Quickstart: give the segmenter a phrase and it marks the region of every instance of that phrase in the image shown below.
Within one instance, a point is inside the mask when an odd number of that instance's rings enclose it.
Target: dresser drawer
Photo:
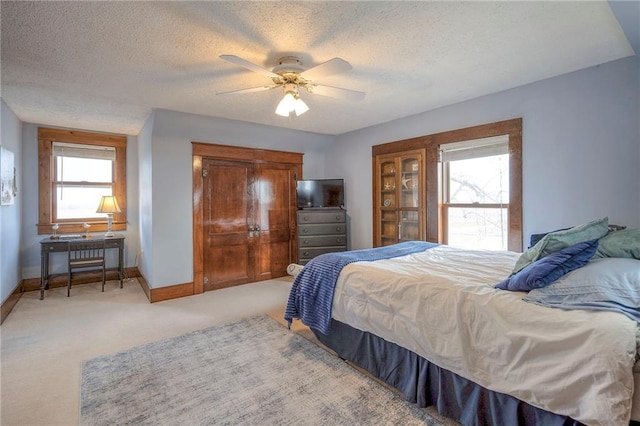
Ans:
[[[332,246],[334,247],[310,248],[299,248],[299,263],[303,264],[302,261],[307,261],[316,256],[327,253],[335,252],[339,252],[346,251],[346,246],[342,247],[338,247]]]
[[[346,235],[330,235],[328,236],[324,235],[322,236],[308,236],[299,238],[299,248],[310,247],[333,246],[342,246],[346,245]]]
[[[346,234],[346,223],[333,223],[331,224],[303,224],[299,226],[298,230],[298,234],[301,238],[306,236],[319,235],[325,235]]]
[[[298,211],[298,224],[313,223],[332,223],[336,222],[341,223],[346,223],[346,210],[332,210],[330,211]]]

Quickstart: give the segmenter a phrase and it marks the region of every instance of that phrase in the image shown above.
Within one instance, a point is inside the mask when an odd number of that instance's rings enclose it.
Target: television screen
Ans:
[[[311,180],[301,180],[297,181],[297,202],[298,208],[341,208],[344,204],[344,183],[343,179],[313,179]]]

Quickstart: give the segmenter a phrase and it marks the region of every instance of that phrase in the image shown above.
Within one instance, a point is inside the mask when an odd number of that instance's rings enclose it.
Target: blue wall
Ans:
[[[599,217],[609,216],[610,222],[635,227],[640,226],[640,132],[639,124],[640,58],[635,56],[560,76],[338,136],[326,156],[326,175],[344,177],[348,185],[346,202],[351,220],[351,248],[363,248],[372,246],[372,173],[371,147],[377,144],[519,117],[523,117],[523,215],[524,241],[528,241],[529,234],[580,224]]]
[[[19,285],[21,277],[20,269],[21,265],[20,257],[22,214],[22,200],[24,196],[22,190],[22,169],[21,165],[22,155],[22,123],[2,99],[1,104],[1,146],[14,154],[14,165],[16,169],[16,177],[18,192],[13,205],[0,206],[0,302],[4,302]]]
[[[152,215],[143,219],[140,234],[143,270],[148,283],[154,288],[189,282],[193,282],[193,210],[192,141],[304,153],[303,177],[321,177],[324,170],[324,152],[334,139],[329,136],[239,121],[209,117],[164,110],[155,110],[149,151],[152,157],[141,156],[141,165],[144,161],[144,176],[151,176],[151,187],[141,188],[145,208]],[[150,192],[143,196],[142,191]]]

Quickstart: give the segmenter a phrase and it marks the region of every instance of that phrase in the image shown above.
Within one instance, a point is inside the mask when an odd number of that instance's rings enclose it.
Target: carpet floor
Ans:
[[[357,371],[341,360],[307,339],[289,330],[265,314],[147,344],[114,354],[101,356],[84,362],[82,368],[80,425],[128,424],[197,425],[211,424],[286,425],[442,425],[441,422],[368,376]]]

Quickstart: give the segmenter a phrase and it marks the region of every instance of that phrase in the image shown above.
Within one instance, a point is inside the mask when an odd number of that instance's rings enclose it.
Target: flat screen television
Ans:
[[[309,180],[301,180],[297,181],[297,205],[299,209],[310,208],[342,208],[344,205],[344,179],[311,179]]]

